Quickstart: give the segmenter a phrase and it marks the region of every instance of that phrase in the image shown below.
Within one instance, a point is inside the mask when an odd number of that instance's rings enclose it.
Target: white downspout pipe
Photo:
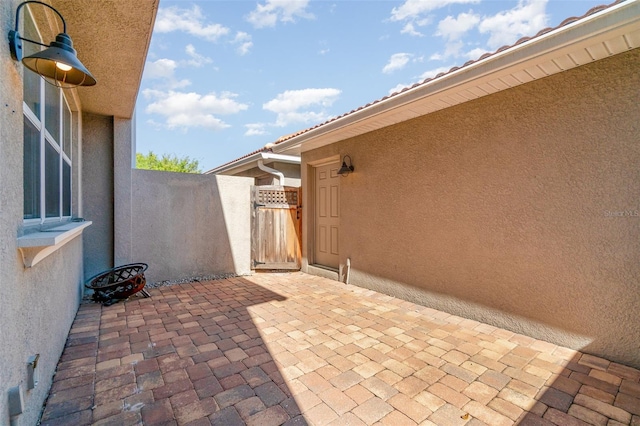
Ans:
[[[279,183],[280,185],[284,185],[284,177],[283,173],[275,169],[265,166],[262,159],[259,159],[257,163],[259,169],[276,176],[279,178]]]
[[[347,272],[346,275],[345,284],[350,284],[350,277],[351,263],[350,258],[347,258],[346,263]]]

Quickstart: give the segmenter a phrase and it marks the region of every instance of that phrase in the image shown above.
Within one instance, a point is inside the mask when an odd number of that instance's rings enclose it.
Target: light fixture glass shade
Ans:
[[[351,171],[352,173],[354,169],[353,165],[349,165],[349,167],[346,163],[346,161],[343,161],[342,165],[338,172],[339,175],[345,176],[349,174]]]
[[[70,37],[65,33],[61,33],[56,36],[56,40],[50,44],[48,48],[22,59],[24,66],[44,77],[52,84],[64,88],[79,86],[92,86],[96,84],[96,80],[83,64],[78,59]]]

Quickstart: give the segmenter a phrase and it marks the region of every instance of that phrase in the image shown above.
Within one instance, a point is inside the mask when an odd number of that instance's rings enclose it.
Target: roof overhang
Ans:
[[[304,152],[460,104],[618,54],[640,46],[640,1],[632,0],[615,5],[485,58],[402,92],[373,103],[333,120],[310,129],[272,146],[274,152],[299,155]]]
[[[79,59],[96,78],[97,85],[90,87],[80,87],[76,89],[84,112],[126,118],[132,118],[157,11],[159,0],[111,0],[107,1],[85,0],[52,0],[50,4],[61,13],[67,24],[67,32],[71,37]],[[33,7],[34,12],[43,8]]]
[[[291,155],[277,154],[270,152],[257,152],[220,166],[203,173],[206,174],[212,174],[233,175],[258,167],[258,161],[277,162],[295,164],[300,164],[301,160],[299,155]]]

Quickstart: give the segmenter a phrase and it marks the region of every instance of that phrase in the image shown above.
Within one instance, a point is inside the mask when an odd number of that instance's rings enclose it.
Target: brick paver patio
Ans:
[[[640,425],[640,371],[538,340],[355,287],[300,273],[267,274],[152,289],[150,299],[137,298],[107,307],[83,303],[69,335],[42,418],[42,425],[281,425],[509,425],[513,424],[558,425]]]

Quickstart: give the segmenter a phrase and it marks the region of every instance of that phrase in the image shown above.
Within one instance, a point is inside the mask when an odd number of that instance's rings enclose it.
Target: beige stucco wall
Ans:
[[[32,426],[37,422],[70,327],[78,307],[82,281],[82,239],[77,237],[31,268],[25,268],[17,245],[17,237],[23,233],[23,138],[22,77],[24,70],[22,64],[11,60],[5,34],[13,28],[16,8],[20,1],[0,1],[0,33],[5,36],[5,41],[0,44],[0,137],[0,425],[17,425]],[[20,385],[23,401],[24,413],[10,420],[8,412],[8,389]],[[37,353],[41,354],[37,369],[40,381],[37,387],[30,391],[26,390],[26,365],[28,357]],[[79,206],[74,202],[74,214]],[[74,169],[74,179],[79,175]]]
[[[592,64],[303,154],[304,206],[312,205],[311,169],[309,163],[333,156],[351,155],[356,172],[341,180],[341,215],[340,260],[352,259],[351,283],[381,291],[443,310],[591,353],[640,368],[640,216],[640,73],[640,49]],[[307,209],[304,231],[304,258],[312,263],[312,213]]]
[[[135,124],[132,119],[84,114],[84,138],[83,185],[84,217],[94,224],[84,232],[85,255],[85,279],[115,266],[136,262],[144,262],[150,264],[146,276],[149,282],[178,279],[224,273],[250,273],[249,187],[253,182],[252,178],[162,172],[132,169],[135,150]]]
[[[144,262],[150,266],[145,274],[149,282],[179,279],[225,273],[235,273],[242,274],[250,272],[250,188],[254,179],[242,177],[189,174],[142,170],[133,170],[131,222],[132,242],[132,262]]]

